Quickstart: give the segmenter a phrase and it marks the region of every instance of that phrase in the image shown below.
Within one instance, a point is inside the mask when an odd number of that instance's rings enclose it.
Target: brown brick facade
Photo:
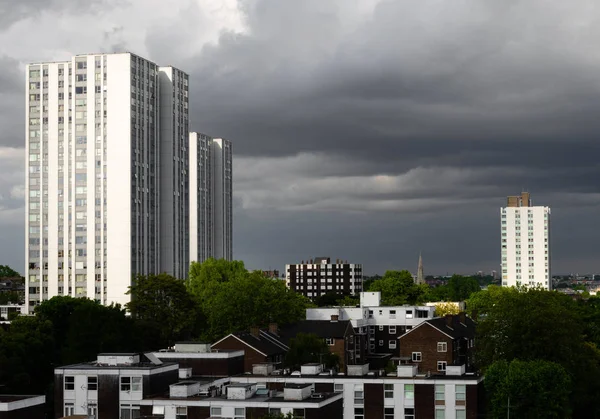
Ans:
[[[449,365],[453,365],[453,340],[449,337],[432,326],[425,322],[420,326],[414,329],[410,332],[400,337],[399,341],[400,351],[400,356],[412,358],[414,352],[421,352],[421,362],[416,362],[420,373],[428,373],[435,374],[438,370],[438,361],[445,361]],[[445,342],[447,347],[446,352],[438,352],[437,346],[438,342]]]
[[[364,399],[365,419],[369,419],[384,418],[384,388],[382,384],[376,383],[370,384],[366,383],[364,386]]]
[[[421,419],[435,419],[435,410],[434,405],[435,401],[434,384],[423,384],[421,385],[415,385],[415,417]]]
[[[226,350],[244,350],[244,372],[252,372],[252,366],[255,364],[270,362],[270,358],[262,354],[233,336],[229,336],[212,346],[213,349]]]

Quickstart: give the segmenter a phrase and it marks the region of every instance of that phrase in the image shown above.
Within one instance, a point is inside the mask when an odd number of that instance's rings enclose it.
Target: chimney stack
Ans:
[[[466,313],[463,311],[462,310],[459,314],[459,318],[461,323],[466,324]]]
[[[257,326],[252,326],[250,329],[250,334],[253,336],[258,338],[260,333],[260,328]]]
[[[448,327],[452,327],[453,325],[453,317],[455,317],[451,314],[446,314],[445,317],[446,324]]]
[[[269,323],[269,332],[273,334],[278,335],[278,324],[276,323]]]

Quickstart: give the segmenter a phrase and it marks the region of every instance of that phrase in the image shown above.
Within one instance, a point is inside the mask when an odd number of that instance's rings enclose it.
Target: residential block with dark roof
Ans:
[[[354,364],[355,360],[354,356],[355,332],[350,320],[338,320],[336,316],[332,316],[332,320],[322,320],[312,321],[306,320],[282,327],[278,332],[279,338],[289,347],[290,341],[300,333],[307,334],[313,334],[324,340],[328,347],[330,352],[338,355],[340,360],[340,370],[343,371],[346,365]]]
[[[250,331],[244,331],[230,334],[216,342],[210,348],[220,350],[244,350],[244,372],[251,372],[254,364],[270,363],[281,366],[289,348],[277,335],[277,325],[272,323],[266,331],[256,327],[251,328]]]
[[[400,358],[401,362],[417,365],[420,373],[440,373],[445,372],[448,366],[464,365],[466,370],[471,372],[474,368],[473,359],[475,332],[475,322],[463,313],[456,315],[448,315],[443,317],[428,319],[399,337]]]

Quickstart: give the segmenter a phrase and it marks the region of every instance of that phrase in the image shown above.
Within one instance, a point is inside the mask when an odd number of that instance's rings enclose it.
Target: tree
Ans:
[[[336,305],[338,300],[344,297],[343,296],[342,294],[339,294],[334,291],[330,291],[320,296],[314,300],[315,304],[319,307],[329,307],[334,306]]]
[[[455,315],[460,313],[460,309],[458,305],[451,302],[440,302],[442,303],[437,303],[435,306],[435,316],[438,317],[442,317],[449,314],[451,315]]]
[[[537,289],[497,287],[491,285],[487,290],[476,293],[467,301],[467,307],[478,321],[476,343],[476,363],[485,372],[496,361],[510,362],[516,359],[527,361],[542,360],[559,364],[568,372],[572,382],[570,406],[573,411],[573,417],[585,418],[600,415],[600,410],[595,402],[600,396],[600,384],[596,378],[600,373],[600,353],[594,344],[585,341],[584,328],[576,303],[569,297],[556,292]]]
[[[131,301],[125,305],[133,318],[156,326],[160,332],[161,342],[167,344],[172,344],[178,338],[188,338],[198,318],[195,304],[192,297],[188,292],[183,281],[164,273],[158,275],[138,276],[127,292],[131,295]]]
[[[0,327],[0,384],[4,384],[3,392],[17,394],[44,394],[47,386],[53,375],[54,362],[52,350],[47,349],[52,348],[55,342],[52,333],[52,324],[48,321],[36,317],[22,316],[13,321],[9,331],[3,331]]]
[[[242,261],[229,261],[222,259],[210,258],[201,263],[197,262],[191,262],[189,276],[186,285],[188,290],[196,299],[201,300],[209,298],[213,288],[217,286],[221,283],[225,283],[234,280],[238,280],[247,277],[248,273]]]
[[[252,326],[265,326],[272,322],[283,324],[292,323],[305,318],[305,309],[312,305],[308,299],[287,288],[284,281],[267,277],[260,271],[248,272],[244,267],[243,262],[210,259],[202,263],[193,263],[187,283],[188,289],[193,296],[201,312],[206,319],[206,327],[202,335],[202,339],[213,341],[222,337],[229,333],[248,329]]]
[[[449,297],[451,301],[462,301],[468,298],[472,294],[481,290],[478,280],[473,277],[465,277],[454,274],[448,281],[447,287],[449,292]]]
[[[489,417],[500,419],[506,417],[509,410],[511,417],[528,419],[547,418],[555,418],[560,419],[570,417],[570,405],[569,400],[571,384],[570,377],[563,367],[558,364],[542,360],[528,361],[521,361],[517,359],[510,362],[504,360],[498,361],[490,365],[486,373],[484,384],[489,401]]]
[[[336,303],[336,305],[343,307],[355,307],[359,305],[360,303],[360,297],[354,296],[345,295],[342,299],[339,299]]]
[[[7,265],[0,265],[0,278],[11,278],[22,277],[19,273],[15,271]]]
[[[288,412],[288,413],[284,415],[283,413],[274,413],[270,412],[260,418],[261,419],[295,419],[295,417],[293,413],[292,412]]]
[[[332,354],[329,350],[327,345],[324,340],[313,334],[298,333],[294,338],[290,339],[289,349],[286,355],[284,363],[287,367],[294,368],[299,368],[301,365],[309,363],[323,363],[328,368],[336,368],[339,364],[339,358],[337,354]]]
[[[381,292],[382,305],[391,305],[416,304],[423,302],[428,288],[428,286],[415,284],[411,273],[405,270],[401,271],[387,271],[382,278],[376,281],[370,286],[369,291],[377,291]]]
[[[56,343],[53,349],[53,358],[57,364],[63,365],[88,361],[95,358],[99,352],[132,352],[144,349],[141,342],[136,339],[139,335],[133,319],[127,316],[125,310],[118,305],[104,306],[92,300],[85,298],[74,298],[66,296],[52,297],[35,308],[36,318],[50,323],[52,328],[52,334]],[[52,352],[52,347],[44,349]]]

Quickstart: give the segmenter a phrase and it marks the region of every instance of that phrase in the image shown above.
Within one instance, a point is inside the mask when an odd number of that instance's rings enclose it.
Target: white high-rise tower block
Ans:
[[[104,304],[129,302],[127,292],[133,277],[165,271],[179,277],[187,275],[189,254],[188,193],[187,173],[188,169],[188,75],[171,67],[162,67],[130,53],[77,55],[69,61],[27,65],[26,122],[27,187],[26,202],[26,297],[29,311],[42,301],[58,295],[92,298]]]
[[[551,212],[549,207],[532,206],[530,194],[524,191],[520,196],[509,196],[507,202],[507,206],[501,209],[501,249],[502,271],[502,286],[509,286],[523,285],[531,287],[540,286],[547,289],[551,289],[550,221]]]

